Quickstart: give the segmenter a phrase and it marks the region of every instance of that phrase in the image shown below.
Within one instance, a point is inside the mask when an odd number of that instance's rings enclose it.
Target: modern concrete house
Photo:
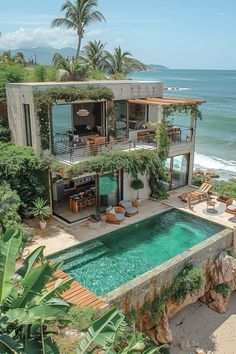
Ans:
[[[42,148],[42,136],[43,132],[35,102],[35,93],[45,92],[50,89],[91,88],[109,88],[113,94],[112,102],[105,99],[96,100],[84,98],[70,102],[62,97],[51,106],[48,113],[50,119],[47,127],[49,131],[47,149],[59,160],[68,166],[98,155],[106,151],[156,150],[155,135],[155,127],[152,123],[161,122],[163,118],[163,109],[169,106],[202,104],[202,100],[167,97],[163,97],[164,86],[162,82],[143,82],[127,80],[122,81],[109,81],[46,83],[19,83],[6,85],[9,124],[12,134],[13,142],[18,145],[30,145],[39,154],[43,153]],[[118,169],[112,173],[100,175],[95,173],[85,174],[69,179],[63,177],[55,173],[51,173],[51,196],[52,208],[54,215],[71,224],[87,217],[92,211],[105,210],[108,205],[115,205],[122,199],[134,199],[137,192],[130,188],[131,177],[122,170]],[[196,121],[194,113],[184,119],[184,126],[177,125],[175,121],[169,123],[168,132],[170,142],[169,157],[166,162],[169,173],[168,188],[173,189],[191,184],[195,143]],[[145,185],[141,192],[141,199],[148,199],[150,195],[149,176],[140,176]]]

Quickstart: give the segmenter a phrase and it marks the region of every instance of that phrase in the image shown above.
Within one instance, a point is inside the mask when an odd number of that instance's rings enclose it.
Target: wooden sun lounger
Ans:
[[[210,183],[206,182],[204,182],[198,189],[190,193],[190,200],[193,201],[201,201],[206,199],[208,193],[212,187],[212,186]],[[177,197],[182,200],[182,201],[187,202],[187,198],[189,193],[185,193]]]

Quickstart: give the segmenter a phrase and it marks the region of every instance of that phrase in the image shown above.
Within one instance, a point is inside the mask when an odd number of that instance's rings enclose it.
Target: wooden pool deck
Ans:
[[[90,291],[84,287],[78,282],[75,279],[71,284],[69,289],[62,293],[60,296],[62,299],[77,306],[82,308],[87,307],[94,308],[100,310],[105,310],[108,306],[108,304],[103,301],[98,297]],[[59,269],[53,274],[56,279],[52,280],[47,283],[47,287],[53,287],[57,279],[64,279],[62,280],[73,279],[67,274]]]

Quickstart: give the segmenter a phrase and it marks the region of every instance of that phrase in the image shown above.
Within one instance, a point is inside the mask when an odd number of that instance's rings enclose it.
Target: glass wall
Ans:
[[[99,190],[98,190],[100,201],[100,212],[104,211],[107,207],[117,205],[119,197],[119,174],[116,172],[112,172],[114,173],[110,173],[99,176]]]
[[[127,129],[127,103],[119,102],[115,102],[114,106],[115,108],[116,121],[115,124],[115,138],[119,140],[126,139],[127,137],[128,132]],[[112,135],[112,131],[110,129],[109,135]]]
[[[168,176],[169,190],[184,186],[188,184],[188,180],[189,162],[189,154],[184,154],[186,155],[181,155],[172,157],[167,159],[166,162],[166,166],[168,170]]]
[[[54,105],[52,108],[52,138],[53,148],[55,153],[59,151],[64,146],[70,146],[71,142],[72,132],[72,109],[71,111],[72,106],[68,104],[64,104],[66,105]]]

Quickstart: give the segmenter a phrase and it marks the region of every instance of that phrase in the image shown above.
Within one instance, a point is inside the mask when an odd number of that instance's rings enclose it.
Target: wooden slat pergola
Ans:
[[[162,106],[181,105],[191,105],[191,104],[195,105],[199,105],[207,101],[200,99],[184,98],[180,97],[163,97],[159,98],[153,98],[137,99],[133,99],[127,100],[127,102],[132,104],[147,105],[157,105]]]

